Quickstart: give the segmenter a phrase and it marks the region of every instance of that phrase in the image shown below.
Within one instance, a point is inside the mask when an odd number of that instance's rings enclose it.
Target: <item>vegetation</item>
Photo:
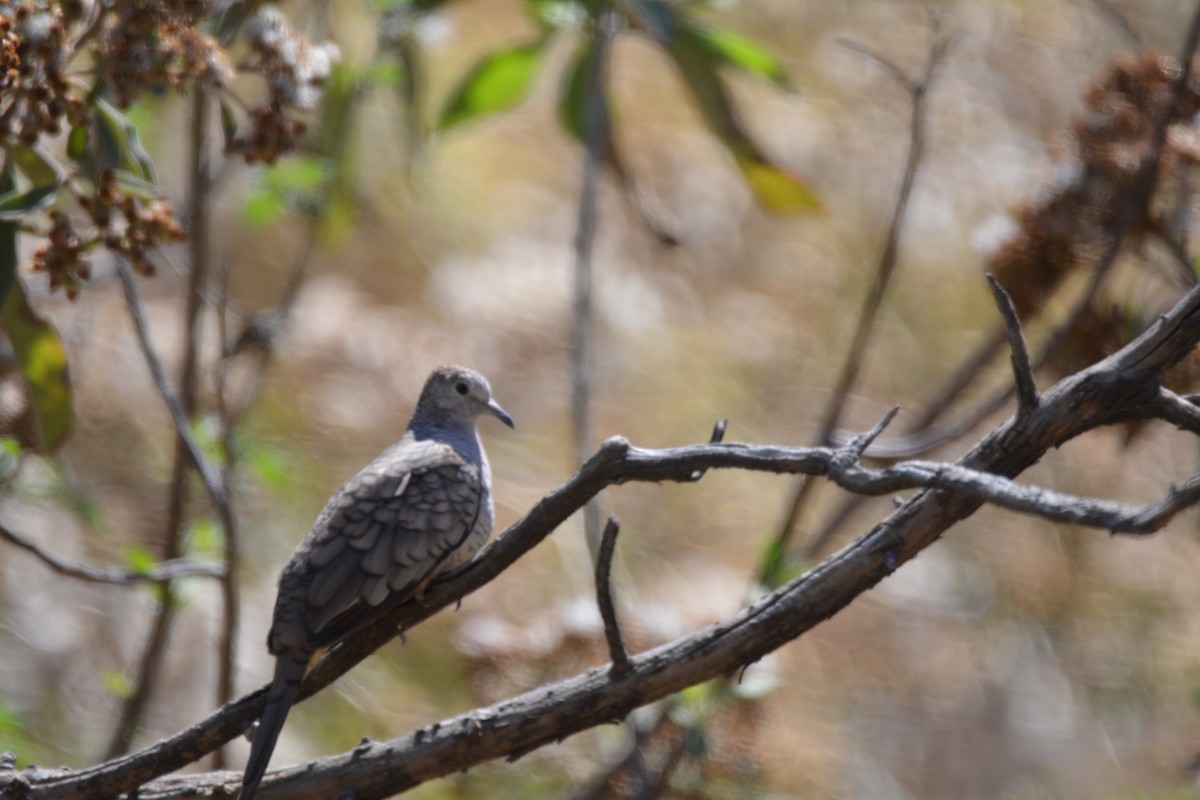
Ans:
[[[392,0],[356,5],[29,1],[0,4],[0,449],[0,753],[0,794],[20,797],[215,796],[234,791],[270,662],[263,645],[278,571],[329,493],[399,433],[425,373],[443,361],[482,368],[519,428],[490,441],[502,539],[477,562],[322,662],[283,733],[274,766],[308,763],[261,796],[373,796],[754,797],[830,796],[963,797],[1189,796],[1196,761],[1195,524],[1196,281],[1191,242],[1197,145],[1196,8],[1162,2],[947,3],[610,0]]]

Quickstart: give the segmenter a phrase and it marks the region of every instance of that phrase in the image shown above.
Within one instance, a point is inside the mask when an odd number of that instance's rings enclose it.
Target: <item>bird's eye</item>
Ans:
[[[467,395],[469,391],[469,387],[467,383],[462,381],[460,381],[455,384],[455,390],[458,394],[463,395]]]

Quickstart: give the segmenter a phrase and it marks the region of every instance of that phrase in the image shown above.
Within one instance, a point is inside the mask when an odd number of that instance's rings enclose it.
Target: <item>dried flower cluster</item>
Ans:
[[[198,83],[224,87],[234,75],[226,53],[214,39],[199,32],[196,27],[208,14],[208,4],[202,0],[185,0],[169,3],[138,0],[123,3],[105,32],[103,62],[106,79],[120,105],[127,105],[148,87],[177,87],[185,83]]]
[[[316,106],[320,88],[341,56],[335,43],[312,44],[292,28],[275,8],[261,8],[241,33],[251,50],[252,60],[247,69],[264,77],[268,91],[266,101],[251,112],[251,131],[246,136],[228,138],[225,151],[241,155],[248,162],[274,163],[284,152],[294,150],[305,130],[305,123],[288,113],[290,109],[309,110]]]
[[[143,202],[131,194],[121,191],[113,172],[104,172],[94,194],[77,196],[78,203],[91,218],[90,230],[81,234],[66,214],[57,210],[51,212],[51,226],[46,235],[47,241],[34,255],[32,270],[47,272],[51,290],[63,288],[69,298],[75,299],[82,282],[90,276],[90,264],[86,253],[100,243],[111,252],[128,260],[135,270],[144,275],[153,274],[153,267],[147,255],[149,250],[163,243],[182,240],[186,236],[182,226],[166,201]]]
[[[16,3],[0,3],[0,134],[5,139],[14,133],[21,142],[32,143],[44,133],[53,135],[61,131],[63,118],[68,117],[73,125],[83,118],[83,101],[72,94],[65,67],[72,52],[62,6],[27,1]]]
[[[125,107],[146,90],[200,84],[224,90],[235,76],[230,56],[219,41],[200,32],[213,7],[207,0],[127,0],[84,7],[80,2],[21,1],[0,3],[0,138],[35,143],[45,134],[60,134],[64,120],[81,134],[92,131],[89,86],[69,78],[67,70],[72,58],[85,48],[94,49],[106,94]],[[91,271],[87,254],[100,246],[129,261],[139,273],[153,272],[147,253],[159,244],[184,238],[184,230],[166,202],[144,200],[144,188],[130,194],[112,171],[85,159],[88,171],[63,188],[77,200],[84,219],[58,208],[50,212],[45,244],[35,253],[33,269],[48,273],[51,289],[61,288],[73,299]],[[226,148],[250,161],[272,162],[297,146],[305,124],[290,113],[312,108],[339,55],[335,45],[312,45],[272,9],[259,9],[242,30],[251,56],[241,68],[264,78],[267,101],[250,111],[246,137],[231,136]]]
[[[1085,110],[1076,123],[1068,157],[1059,165],[1059,175],[1047,194],[1024,205],[1017,213],[1017,231],[991,259],[988,268],[1001,281],[1023,318],[1035,312],[1073,270],[1091,265],[1123,215],[1133,212],[1135,222],[1126,235],[1135,244],[1150,234],[1162,234],[1164,212],[1160,207],[1172,180],[1184,162],[1200,161],[1187,145],[1196,139],[1194,118],[1200,108],[1200,83],[1193,76],[1181,101],[1172,108],[1169,135],[1159,164],[1163,179],[1155,199],[1145,208],[1127,209],[1130,188],[1140,164],[1149,155],[1158,118],[1169,105],[1180,67],[1173,59],[1159,56],[1146,56],[1119,61],[1085,96]],[[1066,374],[1116,351],[1138,332],[1126,309],[1096,307],[1084,315],[1051,366],[1058,374]],[[1175,200],[1187,207],[1195,199],[1189,191]]]
[[[227,143],[227,152],[240,154],[249,162],[262,161],[271,164],[282,154],[294,149],[306,129],[303,122],[288,114],[289,109],[309,110],[316,104],[320,88],[341,56],[335,44],[329,43],[313,44],[289,26],[283,16],[273,9],[264,7],[245,26],[243,35],[252,52],[252,61],[248,69],[263,76],[268,90],[267,100],[251,112],[252,130],[246,137],[232,137]]]

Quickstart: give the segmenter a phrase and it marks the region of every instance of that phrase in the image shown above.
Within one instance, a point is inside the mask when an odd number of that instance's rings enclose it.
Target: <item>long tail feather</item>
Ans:
[[[278,738],[291,707],[294,702],[308,665],[308,659],[294,654],[283,653],[277,658],[275,674],[268,695],[267,702],[254,738],[244,775],[240,800],[252,800],[265,773]]]

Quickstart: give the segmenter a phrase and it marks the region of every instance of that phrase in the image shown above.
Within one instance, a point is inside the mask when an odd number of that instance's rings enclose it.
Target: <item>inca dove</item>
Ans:
[[[493,398],[486,378],[464,367],[441,367],[429,375],[403,437],[350,480],[329,501],[282,572],[267,649],[277,657],[275,673],[245,771],[241,800],[252,798],[265,771],[278,736],[313,654],[346,638],[421,591],[440,571],[465,561],[486,542],[493,524],[490,469],[474,423],[477,416],[488,412],[512,428],[513,420]]]

